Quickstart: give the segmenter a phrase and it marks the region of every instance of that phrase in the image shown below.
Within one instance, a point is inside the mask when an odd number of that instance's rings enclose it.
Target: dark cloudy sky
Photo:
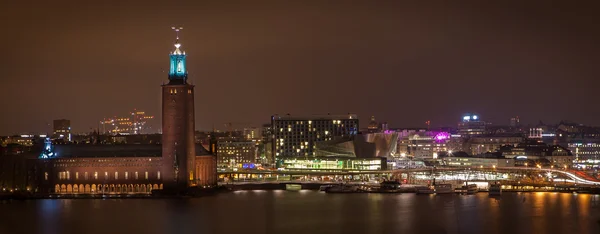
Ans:
[[[46,124],[57,118],[71,119],[74,132],[88,131],[103,117],[123,114],[135,108],[160,116],[160,84],[167,79],[168,54],[173,48],[174,36],[170,26],[183,25],[182,44],[188,55],[189,78],[196,86],[196,129],[210,129],[214,123],[218,128],[227,122],[256,125],[268,122],[271,114],[357,113],[364,121],[372,114],[396,127],[423,126],[426,120],[432,120],[432,126],[454,126],[464,112],[473,111],[495,124],[507,124],[510,116],[519,115],[524,122],[571,120],[592,125],[600,125],[599,90],[600,21],[598,4],[591,1],[565,1],[560,5],[542,1],[492,1],[456,1],[417,3],[402,1],[223,1],[75,1],[1,1],[0,6],[0,55],[2,111],[0,115],[0,135],[44,131]]]

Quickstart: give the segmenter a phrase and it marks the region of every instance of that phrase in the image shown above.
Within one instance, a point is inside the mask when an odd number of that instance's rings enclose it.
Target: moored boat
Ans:
[[[450,194],[454,193],[453,189],[451,184],[438,184],[434,185],[434,192],[437,194]]]
[[[416,194],[434,194],[435,192],[435,188],[434,190],[433,186],[429,186],[425,188],[417,188],[416,190]]]
[[[473,194],[479,192],[479,190],[476,184],[469,184],[462,187],[463,192],[464,191],[468,194]]]
[[[489,185],[489,187],[488,191],[490,196],[498,196],[502,194],[502,188],[500,183],[496,182],[494,183]]]
[[[343,184],[339,185],[335,185],[325,190],[326,193],[354,193],[359,192],[359,190],[358,186],[350,185],[346,184]]]
[[[326,191],[332,187],[336,185],[329,184],[327,185],[322,185],[319,187],[319,191]]]

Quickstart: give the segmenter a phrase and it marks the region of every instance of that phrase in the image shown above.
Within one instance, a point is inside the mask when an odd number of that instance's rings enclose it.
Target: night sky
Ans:
[[[269,121],[272,114],[358,113],[364,127],[371,115],[390,123],[391,127],[424,127],[425,120],[431,120],[432,127],[455,126],[463,112],[477,112],[483,119],[496,124],[508,124],[510,116],[519,115],[524,123],[555,122],[564,119],[592,125],[600,125],[599,90],[600,21],[598,4],[591,1],[561,1],[565,5],[553,5],[544,0],[527,3],[499,1],[464,1],[460,4],[448,2],[410,3],[402,1],[289,1],[268,2],[254,1],[161,1],[144,1],[128,3],[121,1],[19,1],[1,1],[0,6],[0,46],[1,90],[0,135],[41,132],[51,129],[46,125],[59,118],[71,119],[74,132],[88,132],[101,118],[129,113],[135,107],[160,118],[161,83],[167,80],[168,53],[173,50],[174,34],[169,27],[182,25],[182,48],[187,52],[189,77],[196,86],[196,129],[223,128],[223,123],[258,126]]]

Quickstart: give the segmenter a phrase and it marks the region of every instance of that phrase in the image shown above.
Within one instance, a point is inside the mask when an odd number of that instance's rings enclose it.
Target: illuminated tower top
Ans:
[[[185,52],[180,50],[181,45],[179,42],[179,32],[184,28],[180,27],[171,27],[176,33],[176,41],[174,45],[176,49],[170,53],[170,61],[169,80],[169,84],[187,84],[186,56]]]

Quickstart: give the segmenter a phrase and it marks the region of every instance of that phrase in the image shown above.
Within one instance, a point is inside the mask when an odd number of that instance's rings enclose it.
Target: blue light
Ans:
[[[53,153],[52,143],[50,139],[51,138],[46,138],[44,142],[44,149],[42,153],[41,153],[39,157],[45,159],[58,156],[58,154],[54,152]]]
[[[186,62],[186,54],[172,53],[170,56],[170,62],[169,79],[171,80],[175,80],[179,79],[183,80],[187,79]]]

